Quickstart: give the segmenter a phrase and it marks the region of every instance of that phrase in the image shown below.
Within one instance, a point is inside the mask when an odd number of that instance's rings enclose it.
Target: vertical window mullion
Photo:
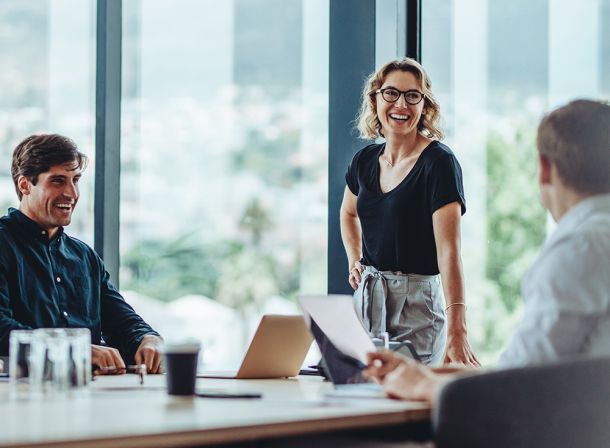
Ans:
[[[406,56],[413,58],[421,62],[421,31],[422,9],[422,0],[406,0]]]
[[[328,293],[352,293],[348,280],[347,259],[341,239],[339,220],[339,212],[345,186],[345,171],[354,153],[367,143],[358,138],[354,126],[354,119],[359,108],[361,91],[364,80],[375,68],[375,0],[364,0],[356,2],[340,0],[330,0],[329,103],[329,157],[328,250]]]
[[[113,282],[118,288],[119,252],[120,143],[120,122],[121,76],[122,0],[97,0],[96,61],[96,104],[95,137],[96,154],[95,163],[94,245],[95,249],[103,259]]]

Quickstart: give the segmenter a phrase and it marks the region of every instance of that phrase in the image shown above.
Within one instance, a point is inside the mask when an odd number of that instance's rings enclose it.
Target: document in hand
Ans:
[[[360,321],[355,310],[352,297],[347,295],[302,295],[297,299],[304,312],[304,317],[311,328],[309,318],[313,319],[333,345],[343,353],[367,364],[366,354],[375,350],[375,346]]]

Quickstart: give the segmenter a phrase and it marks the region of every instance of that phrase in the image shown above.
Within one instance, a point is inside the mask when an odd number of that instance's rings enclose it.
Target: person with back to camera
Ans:
[[[350,285],[355,289],[354,297],[357,310],[365,326],[373,337],[387,331],[392,341],[410,340],[423,361],[428,364],[449,363],[480,365],[467,340],[465,296],[460,250],[460,218],[466,210],[461,168],[453,152],[440,141],[444,136],[439,127],[440,109],[432,91],[430,79],[421,65],[413,59],[403,58],[387,63],[371,75],[365,83],[358,124],[361,137],[369,139],[384,138],[384,143],[367,145],[355,154],[347,170],[346,183],[340,216],[342,238],[347,253]],[[439,272],[446,302],[442,299],[439,282]]]

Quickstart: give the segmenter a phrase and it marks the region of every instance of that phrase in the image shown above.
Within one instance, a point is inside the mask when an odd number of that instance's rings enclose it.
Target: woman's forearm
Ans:
[[[466,334],[465,303],[465,293],[462,264],[460,253],[460,231],[461,209],[459,202],[455,202],[442,207],[433,214],[433,223],[437,255],[437,260],[445,298],[449,336],[460,333]]]
[[[340,223],[342,239],[348,260],[348,269],[352,268],[355,262],[361,259],[362,255],[361,229],[358,217],[349,214],[341,210]]]
[[[441,278],[446,304],[446,309],[448,329],[448,333],[466,333],[466,313],[463,275],[461,259],[458,250],[454,249],[441,254],[438,259]]]

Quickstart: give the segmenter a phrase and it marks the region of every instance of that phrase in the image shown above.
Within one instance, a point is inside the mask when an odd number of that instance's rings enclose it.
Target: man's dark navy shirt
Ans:
[[[59,228],[55,236],[50,241],[45,230],[18,210],[11,208],[7,216],[0,217],[0,356],[8,356],[10,331],[15,329],[77,327],[90,328],[93,344],[100,344],[103,339],[108,345],[118,349],[126,363],[133,363],[133,357],[144,335],[149,334],[158,335],[126,302],[110,281],[102,260],[88,245],[64,233],[63,228]]]

